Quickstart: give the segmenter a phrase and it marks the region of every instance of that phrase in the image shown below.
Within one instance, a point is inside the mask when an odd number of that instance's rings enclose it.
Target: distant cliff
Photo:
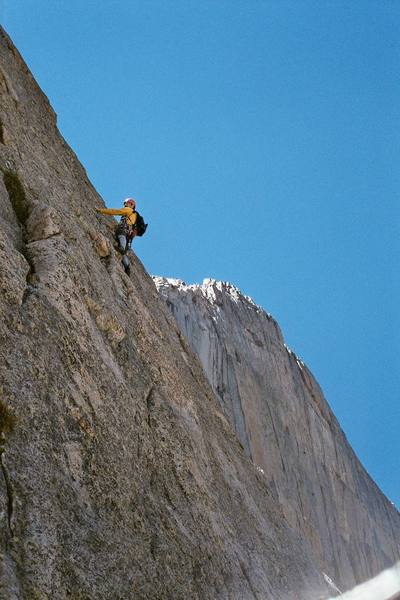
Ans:
[[[281,331],[273,318],[231,284],[207,280],[201,285],[187,285],[182,281],[155,277],[155,281],[161,295],[165,299],[181,330],[198,356],[223,410],[252,461],[263,470],[266,483],[293,528],[310,543],[317,565],[344,590],[378,573],[384,568],[393,565],[400,557],[400,514],[381,492],[357,459],[313,376],[302,361],[285,346]]]
[[[132,256],[132,276],[126,276],[113,243],[114,220],[95,213],[103,204],[76,157],[57,130],[56,115],[7,35],[0,29],[0,549],[0,598],[6,600],[314,600],[328,596],[328,587],[307,541],[290,528],[270,483],[244,453],[195,357],[139,260]]]

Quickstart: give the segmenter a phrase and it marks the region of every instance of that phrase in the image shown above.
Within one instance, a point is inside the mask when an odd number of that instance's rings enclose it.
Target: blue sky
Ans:
[[[133,0],[129,1],[33,0],[0,0],[1,20],[57,112],[59,128],[76,153],[108,206],[119,206],[125,196],[134,196],[149,225],[148,234],[134,245],[148,272],[198,282],[207,277],[232,281],[278,319],[288,343],[313,371],[356,453],[386,495],[400,507],[399,277],[399,227],[400,81],[397,68],[400,63],[400,3],[395,1],[299,0]]]

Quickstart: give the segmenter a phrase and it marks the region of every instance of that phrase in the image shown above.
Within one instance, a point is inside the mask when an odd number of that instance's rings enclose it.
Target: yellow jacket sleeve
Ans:
[[[125,207],[121,209],[98,209],[96,210],[102,214],[116,216],[126,216],[129,225],[133,226],[137,219],[137,213],[131,207]]]
[[[121,216],[125,216],[123,215],[130,216],[134,211],[129,207],[125,207],[121,209],[106,209],[108,208],[102,209],[96,209],[101,213],[106,215]]]

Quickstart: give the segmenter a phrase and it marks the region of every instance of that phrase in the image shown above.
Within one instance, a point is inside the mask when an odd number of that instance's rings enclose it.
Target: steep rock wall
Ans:
[[[314,564],[309,544],[290,528],[265,479],[242,450],[209,385],[198,362],[160,298],[152,281],[133,254],[131,278],[125,275],[113,245],[114,220],[94,212],[104,204],[87,179],[86,173],[57,130],[56,116],[5,32],[0,30],[0,451],[0,542],[1,552],[0,597],[9,600],[211,599],[308,600],[326,596],[325,580]]]
[[[381,492],[359,462],[328,405],[318,384],[304,363],[286,347],[279,327],[274,319],[230,284],[207,280],[201,285],[187,285],[180,281],[156,277],[155,282],[185,336],[198,356],[225,413],[235,430],[246,452],[264,472],[269,489],[273,490],[288,521],[311,545],[320,567],[344,590],[379,573],[383,569],[392,565],[400,558],[400,514]]]

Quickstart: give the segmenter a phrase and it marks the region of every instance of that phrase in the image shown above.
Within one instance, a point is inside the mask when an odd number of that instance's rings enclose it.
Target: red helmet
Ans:
[[[129,206],[133,209],[135,209],[136,205],[136,201],[132,198],[127,198],[124,202],[124,206]]]

